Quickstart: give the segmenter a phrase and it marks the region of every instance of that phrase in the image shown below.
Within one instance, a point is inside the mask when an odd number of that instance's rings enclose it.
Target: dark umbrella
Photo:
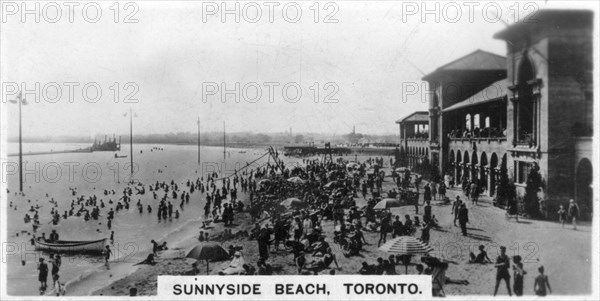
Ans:
[[[200,244],[196,246],[187,254],[186,258],[190,258],[198,260],[206,260],[207,264],[207,276],[209,272],[209,260],[216,261],[220,261],[224,260],[229,259],[230,255],[224,248],[217,244],[213,243],[203,243],[205,244]]]

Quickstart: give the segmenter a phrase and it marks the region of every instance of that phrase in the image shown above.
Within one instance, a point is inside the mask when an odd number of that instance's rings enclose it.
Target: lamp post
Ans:
[[[27,105],[27,104],[26,100],[22,98],[22,94],[20,91],[17,97],[17,100],[10,100],[11,103],[18,103],[19,107],[19,186],[20,192],[23,192],[23,178],[22,157],[22,105]]]

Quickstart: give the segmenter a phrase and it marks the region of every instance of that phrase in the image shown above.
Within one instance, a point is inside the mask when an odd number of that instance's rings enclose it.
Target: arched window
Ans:
[[[485,127],[488,128],[490,127],[490,118],[489,116],[485,118]]]
[[[473,119],[474,128],[481,128],[480,125],[480,114],[475,114],[473,117],[474,121]]]
[[[535,78],[533,67],[528,57],[527,53],[524,52],[522,62],[519,67],[518,80],[518,99],[516,105],[516,132],[517,142],[531,145],[535,143],[535,124],[536,122],[535,117],[537,113],[535,110],[534,102],[533,87],[529,82]]]
[[[467,114],[465,118],[465,127],[467,130],[471,130],[471,115],[469,114]]]

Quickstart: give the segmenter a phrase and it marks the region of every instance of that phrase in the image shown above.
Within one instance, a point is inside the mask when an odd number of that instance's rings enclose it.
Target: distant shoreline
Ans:
[[[354,146],[352,147],[348,147],[352,152],[352,154],[368,154],[386,156],[390,156],[394,154],[395,147],[358,147]],[[300,144],[276,143],[253,144],[237,143],[227,144],[227,148],[237,149],[252,148],[250,149],[266,148],[264,147],[272,146],[277,149],[281,149],[284,147],[302,145]],[[67,153],[90,152],[83,149],[76,150],[51,151],[37,152],[23,153],[23,156]],[[137,142],[134,144],[143,145],[174,145],[195,146],[198,144],[188,143],[161,143]],[[223,144],[202,144],[201,142],[200,146],[207,147],[223,147]],[[54,142],[43,141],[39,142],[25,142],[28,143],[86,143],[84,142]],[[18,153],[15,153],[6,155],[9,157],[18,156]],[[123,143],[123,145],[127,145],[127,143]]]

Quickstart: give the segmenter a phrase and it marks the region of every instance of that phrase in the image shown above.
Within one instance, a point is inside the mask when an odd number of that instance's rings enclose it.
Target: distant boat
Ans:
[[[117,158],[127,158],[127,155],[119,155],[115,153],[114,157]]]
[[[106,135],[104,141],[99,141],[95,139],[93,144],[90,149],[92,150],[90,151],[119,151],[121,148],[121,139],[120,135],[119,138],[118,142],[114,134],[112,139],[108,139]]]
[[[53,242],[42,241],[41,238],[35,239],[35,249],[39,250],[66,253],[99,253],[104,252],[107,238],[102,239],[93,241],[70,241],[60,240]]]
[[[246,151],[239,151],[239,153],[243,153],[241,154],[248,152]]]

